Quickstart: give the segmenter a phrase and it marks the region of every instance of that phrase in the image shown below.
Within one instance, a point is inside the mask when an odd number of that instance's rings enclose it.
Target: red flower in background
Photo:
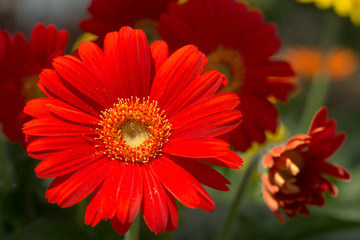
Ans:
[[[10,141],[24,141],[24,136],[20,130],[27,117],[23,112],[25,102],[37,96],[35,88],[41,70],[46,67],[51,67],[52,58],[63,55],[68,39],[68,33],[64,30],[57,31],[56,26],[50,25],[47,27],[43,24],[37,24],[33,30],[29,42],[22,33],[16,33],[12,36],[6,31],[0,31],[0,121],[3,126],[3,131]]]
[[[156,40],[160,39],[156,31],[157,20],[162,13],[166,11],[167,6],[169,2],[175,2],[175,0],[92,0],[90,6],[88,7],[88,11],[91,15],[90,19],[83,20],[80,24],[80,28],[84,31],[91,33],[99,37],[98,42],[100,46],[105,36],[108,32],[117,31],[124,26],[131,26],[134,28],[139,28],[146,32],[147,38],[155,39]]]
[[[244,115],[243,122],[226,137],[236,150],[246,151],[254,141],[261,143],[265,141],[264,130],[275,132],[277,127],[278,112],[270,98],[286,101],[289,94],[293,88],[289,77],[293,76],[293,71],[287,62],[275,60],[272,57],[280,47],[280,40],[276,35],[276,30],[273,24],[265,23],[262,15],[259,11],[251,10],[243,3],[239,3],[234,0],[191,0],[182,5],[174,3],[169,5],[169,12],[161,16],[158,23],[158,30],[163,39],[168,42],[170,49],[176,49],[187,44],[193,44],[206,54],[209,61],[206,69],[218,69],[228,77],[229,82],[223,91],[233,92],[239,95],[241,102],[238,107]]]
[[[85,217],[85,223],[94,226],[102,219],[111,219],[114,230],[121,234],[126,233],[141,208],[144,219],[150,229],[156,233],[173,230],[177,227],[178,217],[175,198],[187,207],[213,211],[214,202],[201,184],[223,191],[227,190],[228,180],[212,168],[202,162],[233,168],[237,168],[243,162],[236,154],[229,150],[227,142],[213,137],[226,133],[238,125],[242,115],[235,108],[239,103],[237,95],[230,93],[215,94],[225,85],[226,79],[222,74],[216,71],[211,71],[201,74],[207,62],[205,55],[189,44],[168,57],[168,48],[164,41],[156,41],[149,48],[144,31],[123,27],[120,31],[107,34],[104,41],[104,52],[93,42],[86,42],[79,45],[80,60],[71,56],[55,58],[53,65],[55,70],[47,69],[41,73],[39,86],[49,98],[37,99],[28,102],[24,111],[35,119],[26,123],[23,129],[30,142],[27,149],[30,156],[41,160],[35,171],[39,178],[54,178],[47,191],[46,196],[51,203],[57,203],[62,207],[72,206],[93,192]]]
[[[337,193],[337,187],[325,177],[326,175],[345,180],[350,179],[350,175],[344,168],[325,162],[341,145],[345,138],[345,133],[335,134],[336,128],[336,124],[334,119],[327,120],[327,108],[322,108],[315,116],[308,134],[304,135],[297,135],[293,137],[283,146],[276,147],[266,155],[263,161],[263,166],[268,168],[268,173],[262,175],[262,188],[264,200],[269,208],[281,222],[285,222],[284,216],[280,213],[281,208],[288,217],[294,217],[297,212],[304,215],[310,215],[307,205],[323,206],[325,203],[324,192],[328,191],[335,197]]]

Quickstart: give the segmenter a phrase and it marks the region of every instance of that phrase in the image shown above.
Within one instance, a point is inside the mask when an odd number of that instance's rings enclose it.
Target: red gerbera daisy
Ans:
[[[51,66],[51,62],[53,58],[63,54],[68,40],[68,34],[65,30],[57,31],[56,27],[52,25],[46,27],[42,24],[38,24],[34,27],[29,43],[22,33],[16,33],[13,37],[6,31],[0,31],[0,121],[3,126],[3,131],[10,141],[24,141],[24,136],[21,131],[21,128],[26,119],[26,115],[23,112],[25,102],[37,96],[35,89],[38,76],[43,68]]]
[[[144,32],[140,30],[133,30],[129,27],[122,27],[119,32],[113,32],[106,35],[104,42],[104,52],[93,42],[86,42],[79,45],[80,60],[71,56],[55,58],[53,65],[55,70],[46,69],[41,72],[39,86],[49,98],[37,99],[28,102],[24,111],[35,118],[25,124],[23,129],[30,142],[27,149],[30,156],[42,160],[35,170],[38,177],[45,178],[55,178],[49,187],[46,196],[51,203],[57,203],[62,207],[67,207],[75,204],[93,192],[91,199],[86,211],[85,222],[94,226],[102,219],[110,219],[115,230],[122,234],[126,232],[141,208],[144,219],[150,229],[156,233],[175,230],[178,220],[175,198],[185,206],[210,211],[214,210],[214,202],[200,183],[219,190],[227,190],[228,180],[203,162],[234,168],[242,164],[242,160],[228,148],[228,144],[214,137],[229,131],[237,126],[242,116],[240,112],[234,109],[239,103],[237,95],[230,93],[215,94],[224,85],[225,77],[217,71],[210,71],[201,75],[207,61],[205,55],[191,45],[183,47],[169,57],[166,42],[156,41],[149,48]]]
[[[307,205],[323,206],[325,203],[324,192],[328,191],[335,197],[337,193],[337,187],[325,177],[326,175],[345,180],[350,179],[350,175],[344,168],[325,162],[341,145],[345,138],[345,133],[335,134],[336,128],[336,124],[334,119],[327,120],[327,108],[322,108],[316,115],[311,126],[308,134],[304,135],[297,135],[293,137],[283,146],[276,147],[266,155],[263,161],[264,167],[268,168],[268,173],[262,175],[262,186],[263,196],[266,203],[270,210],[274,212],[276,216],[281,222],[286,222],[280,211],[282,208],[288,217],[294,217],[297,212],[306,215],[310,214]]]
[[[156,22],[159,17],[166,9],[168,3],[176,0],[92,0],[87,12],[91,13],[91,18],[84,20],[80,23],[80,28],[84,31],[97,35],[99,38],[97,42],[101,44],[105,35],[109,32],[117,30],[124,26],[131,26],[135,28],[141,28],[146,34],[148,39],[160,39],[156,31]]]
[[[244,151],[248,149],[253,141],[261,143],[265,141],[265,130],[275,132],[277,127],[278,112],[274,105],[269,99],[271,97],[285,102],[293,87],[288,77],[293,75],[293,71],[287,62],[271,59],[280,47],[280,41],[276,34],[275,26],[264,22],[262,15],[259,11],[249,10],[245,4],[230,0],[191,0],[182,5],[169,4],[169,13],[162,14],[158,23],[158,30],[163,39],[169,43],[169,49],[175,49],[187,44],[193,44],[206,54],[209,61],[206,69],[218,69],[228,77],[229,82],[224,91],[237,93],[242,101],[238,107],[244,115],[243,123],[227,136],[230,142],[236,150]]]

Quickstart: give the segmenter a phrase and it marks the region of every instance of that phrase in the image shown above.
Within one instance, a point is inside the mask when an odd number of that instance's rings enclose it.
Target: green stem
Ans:
[[[307,132],[308,127],[314,115],[320,107],[324,105],[326,100],[327,94],[329,87],[330,83],[330,79],[324,74],[320,74],[314,78],[311,83],[310,88],[308,92],[304,108],[299,125],[298,129],[298,133],[303,133]]]
[[[220,235],[219,240],[224,240],[228,239],[229,231],[236,215],[237,214],[237,210],[242,202],[246,188],[251,177],[260,159],[260,154],[258,153],[251,161],[242,178],[236,195],[228,211],[228,214],[223,228]]]
[[[141,214],[140,216],[138,215],[134,221],[132,223],[130,228],[126,234],[124,240],[138,240],[139,238],[140,228]]]

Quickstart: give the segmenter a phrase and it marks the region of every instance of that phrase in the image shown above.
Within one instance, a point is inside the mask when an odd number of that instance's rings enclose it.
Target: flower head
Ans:
[[[79,53],[81,60],[71,56],[58,57],[53,61],[54,70],[45,69],[40,76],[39,88],[50,98],[36,99],[28,102],[24,112],[35,118],[25,124],[23,129],[30,142],[27,149],[30,156],[42,160],[35,170],[38,177],[45,178],[54,178],[47,191],[46,196],[50,202],[66,207],[76,204],[92,192],[92,196],[85,215],[85,223],[94,226],[102,219],[110,219],[114,229],[121,234],[126,232],[140,210],[149,228],[157,234],[165,230],[172,231],[177,227],[178,217],[175,199],[187,207],[213,211],[214,202],[201,184],[220,190],[227,190],[228,180],[205,163],[235,168],[242,164],[242,160],[230,150],[228,144],[216,137],[229,131],[237,126],[242,116],[240,112],[234,109],[239,103],[238,97],[231,93],[215,94],[225,84],[226,78],[218,71],[211,71],[201,74],[206,64],[206,56],[191,45],[183,47],[168,57],[167,43],[158,40],[149,47],[144,32],[123,27],[120,31],[107,34],[104,41],[104,52],[93,42],[85,42],[79,45]]]
[[[341,145],[345,138],[345,133],[335,134],[336,128],[334,119],[327,120],[327,108],[322,108],[316,115],[309,130],[309,133],[305,135],[297,135],[293,137],[283,146],[277,146],[264,157],[263,166],[268,169],[268,173],[262,174],[262,188],[264,200],[269,208],[281,222],[286,222],[281,212],[282,209],[288,217],[294,217],[296,213],[307,215],[311,214],[306,205],[323,206],[325,203],[324,192],[328,191],[335,197],[337,193],[337,187],[325,176],[331,176],[339,179],[346,180],[350,178],[350,174],[342,167],[331,164],[326,161]]]
[[[333,7],[333,8],[336,13],[337,14],[342,17],[349,17],[353,24],[359,26],[360,24],[360,0],[297,0],[298,2],[303,3],[309,3],[313,2],[319,9],[327,9]]]
[[[206,69],[217,69],[225,74],[230,81],[222,91],[236,93],[242,101],[238,107],[244,115],[243,122],[226,137],[236,150],[245,151],[255,142],[261,143],[265,141],[265,131],[275,132],[277,127],[278,113],[271,99],[286,101],[289,94],[293,88],[289,78],[294,73],[287,62],[275,60],[272,57],[277,51],[281,45],[274,25],[264,22],[262,14],[258,11],[248,9],[247,5],[233,0],[190,0],[181,5],[175,4],[169,4],[169,12],[162,15],[159,20],[158,30],[163,39],[168,42],[170,49],[175,49],[187,44],[193,44],[206,54],[209,61]]]
[[[167,4],[176,0],[119,0],[115,1],[109,0],[92,0],[90,6],[88,7],[88,11],[91,15],[91,17],[82,21],[80,24],[80,28],[84,31],[94,34],[99,37],[98,42],[100,44],[102,43],[103,39],[108,32],[115,31],[124,26],[130,26],[142,29],[146,33],[148,40],[155,40],[160,39],[156,31],[156,21],[162,13],[166,11]]]
[[[67,45],[68,35],[67,31],[63,30],[57,31],[56,26],[50,25],[47,27],[43,24],[37,24],[33,29],[29,42],[22,33],[17,33],[12,36],[6,31],[0,31],[0,121],[3,126],[3,130],[6,136],[12,141],[23,141],[24,137],[21,131],[21,128],[26,119],[26,115],[22,112],[26,101],[36,97],[39,92],[36,88],[36,83],[38,80],[38,76],[43,68],[51,66],[52,59],[63,54]]]

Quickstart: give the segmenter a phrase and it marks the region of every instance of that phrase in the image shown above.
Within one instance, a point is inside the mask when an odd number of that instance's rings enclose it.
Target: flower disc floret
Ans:
[[[245,76],[245,69],[244,62],[243,58],[238,50],[227,48],[223,46],[219,46],[217,49],[208,54],[208,63],[205,70],[211,70],[216,69],[223,73],[227,75],[229,81],[227,85],[223,90],[225,92],[232,92],[236,93],[239,92],[241,86],[243,85]]]
[[[117,103],[111,108],[104,111],[101,117],[98,130],[101,142],[99,145],[103,152],[108,155],[111,159],[120,161],[145,163],[161,154],[161,148],[169,139],[171,126],[166,117],[165,112],[160,110],[157,101],[151,101],[145,98],[141,100],[137,97],[128,99],[119,99]]]

